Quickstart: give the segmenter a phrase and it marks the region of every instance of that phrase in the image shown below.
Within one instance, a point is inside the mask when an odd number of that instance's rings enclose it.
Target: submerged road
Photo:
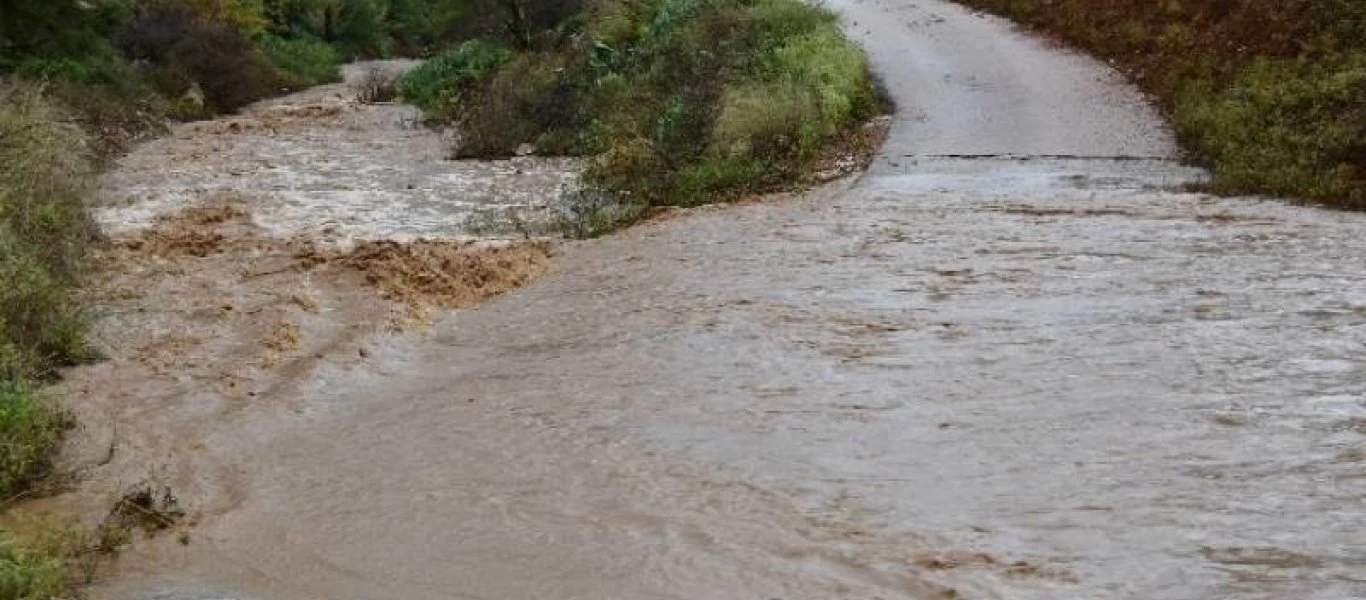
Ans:
[[[794,198],[710,209],[566,248],[556,273],[518,292],[444,318],[426,335],[389,337],[363,361],[326,365],[277,409],[239,414],[203,443],[199,477],[223,499],[206,507],[188,547],[167,538],[142,545],[96,595],[110,598],[792,600],[926,598],[1340,599],[1366,597],[1366,217],[1253,199],[1216,199],[1175,191],[1202,174],[1178,164],[1171,136],[1141,98],[1103,65],[1015,32],[1008,23],[937,0],[834,1],[852,36],[864,44],[902,109],[885,149],[868,175]]]

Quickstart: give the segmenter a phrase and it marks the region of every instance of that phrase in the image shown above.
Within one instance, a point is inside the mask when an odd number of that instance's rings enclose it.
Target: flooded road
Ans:
[[[184,499],[199,515],[188,546],[169,538],[140,543],[95,597],[127,599],[807,599],[978,598],[1347,599],[1366,594],[1366,217],[1252,199],[1219,199],[1172,191],[1202,175],[1175,162],[1171,138],[1137,96],[1098,64],[1013,33],[1006,24],[938,1],[840,2],[852,35],[865,43],[903,110],[870,173],[796,197],[714,208],[563,248],[554,274],[475,309],[449,313],[426,333],[382,336],[360,360],[324,361],[285,397],[254,403],[196,431],[195,452],[175,465],[176,477],[198,481]]]

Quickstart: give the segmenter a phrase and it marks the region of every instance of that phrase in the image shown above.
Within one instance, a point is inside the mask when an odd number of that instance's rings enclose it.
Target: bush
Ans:
[[[552,49],[523,52],[499,65],[495,74],[459,79],[456,85],[416,72],[411,78],[431,85],[404,94],[436,116],[455,120],[463,136],[458,156],[505,157],[523,143],[534,142],[540,152],[595,155],[584,174],[588,186],[620,195],[628,205],[694,204],[767,188],[798,171],[798,165],[840,133],[880,109],[865,56],[840,33],[834,13],[796,0],[622,0],[597,3],[584,19],[571,20],[557,29],[563,34]]]
[[[553,54],[528,53],[515,57],[489,78],[485,85],[468,97],[467,105],[456,105],[462,111],[458,119],[461,141],[456,150],[456,156],[503,157],[513,155],[521,144],[534,142],[541,138],[552,140],[579,124],[579,112],[571,79],[562,76],[566,69],[561,56]],[[551,148],[537,149],[548,152]]]
[[[168,98],[176,99],[184,95],[196,84],[202,91],[206,108],[213,113],[230,112],[257,100],[270,96],[287,87],[290,82],[274,69],[264,53],[240,30],[231,25],[200,20],[183,4],[157,1],[142,6],[137,15],[126,23],[117,40],[126,57],[143,66],[144,75]]]
[[[286,39],[274,35],[266,34],[258,40],[271,65],[281,72],[292,88],[340,81],[340,67],[341,59],[337,51],[324,42],[308,37]]]
[[[433,58],[406,73],[398,82],[398,93],[401,98],[431,113],[441,115],[448,114],[473,87],[505,62],[510,57],[510,51],[498,45],[479,40],[473,40],[464,43]]]
[[[1338,65],[1322,66],[1283,61],[1263,61],[1252,67],[1227,90],[1213,91],[1194,88],[1176,102],[1176,121],[1180,129],[1190,135],[1193,147],[1212,162],[1217,192],[1260,192],[1328,199],[1348,208],[1366,208],[1366,107],[1366,52]]]
[[[0,280],[7,282],[0,291],[0,381],[46,375],[54,367],[69,363],[82,357],[75,310],[66,297],[81,268],[81,259],[92,231],[81,198],[88,189],[92,171],[82,131],[56,113],[33,86],[0,90]]]
[[[12,382],[0,382],[0,500],[7,499],[21,490],[37,476],[41,475],[62,433],[63,424],[59,414],[39,398],[34,390],[27,384]]]
[[[8,600],[47,600],[59,596],[65,587],[66,575],[66,565],[61,557],[35,551],[26,547],[10,533],[0,531],[0,598]]]

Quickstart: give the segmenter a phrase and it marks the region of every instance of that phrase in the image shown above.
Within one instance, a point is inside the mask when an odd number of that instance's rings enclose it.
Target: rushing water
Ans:
[[[709,210],[565,248],[557,272],[531,287],[443,319],[427,335],[386,337],[365,361],[338,361],[313,372],[294,394],[227,416],[177,468],[206,492],[190,499],[204,513],[190,546],[164,540],[142,544],[98,596],[124,598],[830,599],[921,598],[1343,599],[1366,596],[1366,217],[1253,199],[1217,199],[1172,190],[1203,175],[1173,162],[1170,138],[1136,96],[1099,65],[1011,32],[1005,24],[935,1],[837,4],[886,76],[905,114],[869,175],[793,198]]]
[[[496,161],[450,161],[454,138],[424,125],[418,108],[396,103],[365,104],[357,102],[355,86],[373,69],[393,72],[412,67],[412,61],[378,61],[346,65],[346,81],[250,106],[242,115],[176,126],[170,135],[139,147],[103,180],[99,221],[113,233],[148,226],[156,217],[197,205],[230,199],[247,203],[258,225],[279,236],[325,232],[346,239],[468,238],[467,223],[475,212],[545,207],[576,179],[576,160],[528,156]]]

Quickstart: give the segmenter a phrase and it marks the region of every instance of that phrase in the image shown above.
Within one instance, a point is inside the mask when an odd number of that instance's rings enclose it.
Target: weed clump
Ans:
[[[18,494],[31,482],[45,473],[49,458],[66,425],[62,416],[42,399],[29,383],[9,381],[0,383],[0,501],[6,500]]]
[[[61,556],[35,549],[8,532],[0,532],[0,598],[19,600],[46,600],[58,596],[65,588],[67,575],[66,564]]]

